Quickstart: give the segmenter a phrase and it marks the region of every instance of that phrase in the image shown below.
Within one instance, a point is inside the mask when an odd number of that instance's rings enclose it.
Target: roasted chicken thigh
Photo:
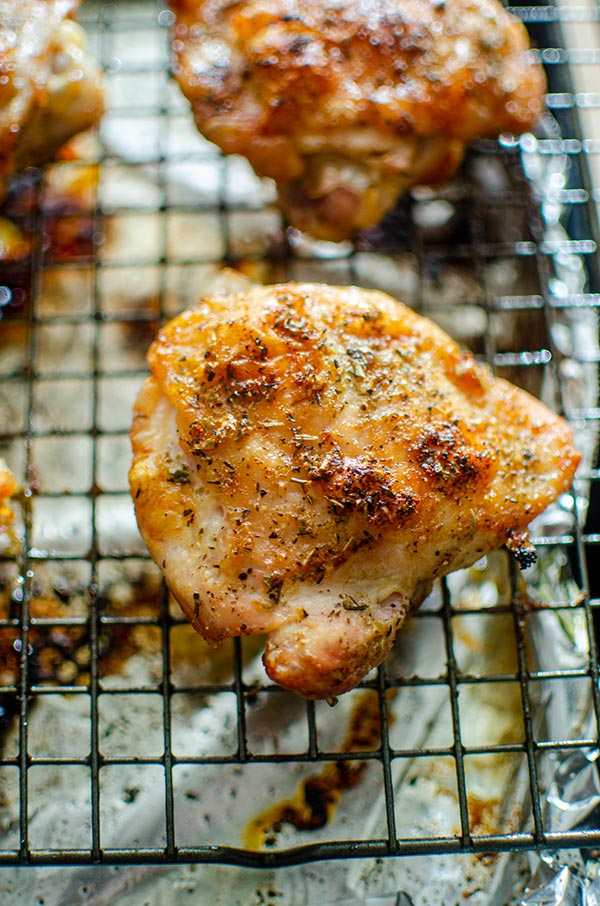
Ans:
[[[29,166],[38,166],[53,159],[57,151],[74,135],[92,126],[99,118],[103,110],[103,96],[99,68],[85,52],[86,40],[83,29],[70,18],[78,5],[77,0],[0,0],[0,200],[5,193],[9,178]]]
[[[440,183],[457,169],[469,141],[508,132],[523,133],[537,121],[543,109],[544,78],[542,68],[532,57],[525,27],[493,0],[296,0],[170,0],[176,19],[173,28],[174,73],[191,106],[199,130],[226,152],[245,155],[259,175],[275,179],[282,209],[292,225],[325,239],[340,240],[375,224],[393,207],[400,193],[416,183]]]
[[[403,621],[428,593],[435,578],[471,563],[506,542],[524,566],[534,557],[527,538],[527,524],[569,486],[579,460],[568,425],[531,396],[488,372],[431,322],[380,292],[320,285],[288,284],[255,288],[237,295],[206,298],[163,328],[149,350],[150,375],[137,398],[131,435],[134,454],[130,482],[140,530],[168,585],[194,627],[211,643],[240,634],[266,633],[265,667],[275,681],[310,698],[328,698],[351,689],[386,656]]]

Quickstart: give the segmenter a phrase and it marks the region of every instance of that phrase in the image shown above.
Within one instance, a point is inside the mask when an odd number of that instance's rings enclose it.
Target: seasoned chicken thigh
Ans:
[[[79,4],[76,0],[0,0],[0,199],[5,194],[9,177],[29,166],[37,166],[51,160],[63,144],[74,135],[92,126],[99,118],[103,110],[103,96],[99,69],[85,52],[86,39],[82,28],[69,18]]]
[[[284,0],[170,0],[176,19],[173,29],[174,74],[189,100],[200,132],[227,152],[245,155],[259,175],[275,179],[282,208],[291,224],[324,239],[340,240],[375,224],[393,207],[400,193],[416,183],[440,183],[457,169],[469,141],[510,131],[521,134],[537,121],[543,109],[544,77],[542,67],[533,60],[525,27],[493,0]]]
[[[568,424],[526,393],[493,376],[432,323],[380,292],[320,285],[288,284],[255,288],[235,295],[202,299],[196,308],[179,315],[161,331],[149,350],[150,375],[137,398],[131,435],[134,455],[129,479],[140,529],[168,585],[194,627],[211,643],[240,634],[266,633],[265,668],[275,681],[310,698],[329,698],[350,689],[386,656],[403,621],[428,593],[435,578],[471,563],[506,542],[524,566],[534,557],[526,533],[528,523],[569,486],[579,459]]]

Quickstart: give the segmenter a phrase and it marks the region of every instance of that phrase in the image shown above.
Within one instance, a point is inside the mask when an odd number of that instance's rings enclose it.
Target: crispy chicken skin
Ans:
[[[103,96],[99,69],[85,52],[85,35],[81,27],[70,19],[79,3],[74,0],[0,0],[0,199],[5,194],[9,177],[29,166],[38,166],[53,159],[57,151],[74,135],[92,126],[99,118],[103,110]]]
[[[579,460],[568,424],[536,400],[479,365],[434,324],[380,292],[320,285],[287,284],[254,288],[235,295],[207,298],[166,325],[149,350],[150,373],[136,401],[131,435],[134,455],[129,479],[139,527],[170,588],[194,627],[211,643],[240,634],[266,633],[265,667],[274,681],[309,698],[329,698],[349,690],[385,658],[403,621],[428,593],[435,578],[472,562],[507,542],[523,565],[532,561],[527,524],[569,486]]]
[[[519,134],[532,127],[542,113],[545,82],[542,67],[533,61],[524,25],[506,12],[497,0],[280,0],[170,0],[176,19],[173,28],[174,74],[189,101],[199,130],[226,152],[245,155],[258,174],[277,181],[281,206],[291,224],[324,239],[340,240],[377,223],[405,189],[417,183],[440,183],[457,169],[469,141],[511,131]]]

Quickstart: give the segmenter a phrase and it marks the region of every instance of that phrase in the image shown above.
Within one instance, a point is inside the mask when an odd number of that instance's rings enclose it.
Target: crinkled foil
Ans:
[[[484,354],[488,332],[497,351],[508,350],[500,369],[571,418],[583,462],[573,495],[566,494],[532,526],[535,538],[569,536],[588,508],[586,477],[594,461],[597,441],[594,425],[577,414],[597,405],[597,320],[593,310],[565,303],[586,292],[585,271],[577,245],[570,244],[562,224],[561,194],[569,180],[567,155],[544,153],[555,134],[550,119],[539,136],[525,136],[517,144],[533,205],[538,209],[549,284],[540,288],[528,252],[486,261],[483,275],[471,262],[429,257],[429,270],[417,281],[413,252],[402,248],[402,218],[413,217],[425,245],[463,242],[460,208],[466,185],[462,175],[440,191],[418,190],[387,224],[400,235],[395,245],[381,229],[364,239],[356,255],[345,245],[315,244],[293,233],[283,236],[268,184],[257,181],[242,161],[231,161],[230,182],[223,191],[221,159],[196,133],[186,116],[171,120],[167,142],[168,204],[197,206],[206,221],[175,219],[169,250],[191,255],[190,233],[206,253],[208,264],[176,272],[166,294],[168,315],[186,306],[218,275],[221,264],[216,231],[222,199],[239,211],[230,219],[230,242],[257,277],[320,280],[376,286],[424,309],[461,342]],[[532,854],[513,852],[486,857],[458,854],[380,859],[345,859],[272,870],[203,865],[70,868],[4,868],[0,874],[2,906],[138,906],[161,903],[224,906],[501,906],[600,903],[600,885],[590,853]],[[291,765],[283,761],[250,770],[183,763],[174,769],[174,802],[178,845],[243,844],[244,830],[274,802],[288,801],[302,779],[319,772],[316,763]],[[100,183],[100,201],[108,212],[115,199],[145,214],[133,220],[106,217],[100,258],[108,267],[135,232],[136,249],[151,258],[161,213],[146,211],[164,188],[149,149],[165,121],[115,120],[108,113],[100,134],[111,156]],[[513,638],[513,616],[493,609],[511,600],[508,559],[502,551],[448,578],[455,614],[454,655],[462,675],[516,673],[514,644],[498,645],[498,637]],[[585,668],[590,658],[583,610],[552,607],[582,597],[563,548],[541,545],[538,565],[522,576],[521,596],[537,605],[527,611],[529,669]],[[125,765],[113,770],[102,794],[102,848],[159,847],[165,844],[164,783],[157,765]],[[395,759],[392,773],[399,837],[428,837],[461,833],[454,758]],[[86,846],[90,838],[90,780],[84,772],[63,773],[50,767],[29,773],[30,838],[37,847]],[[508,756],[469,759],[468,785],[477,833],[532,832],[526,759]],[[554,831],[597,825],[600,790],[596,749],[545,751],[539,762],[546,819]],[[236,754],[238,711],[235,695],[200,696],[182,693],[174,696],[171,747],[178,757]],[[275,837],[277,849],[313,842],[386,838],[386,803],[380,770],[375,764],[341,800],[331,823],[303,833],[284,826]],[[454,738],[446,682],[401,687],[389,700],[392,745],[401,748],[449,748]],[[465,746],[521,742],[522,708],[517,683],[460,685],[460,718]],[[598,738],[589,685],[569,679],[537,682],[533,704],[535,729],[545,740]],[[246,734],[255,751],[283,756],[307,750],[305,705],[291,695],[258,695],[248,703]],[[391,677],[441,677],[448,667],[438,615],[443,602],[439,585],[403,633],[385,668]],[[141,757],[160,752],[163,712],[150,697],[102,696],[100,744],[114,754],[135,739]],[[29,735],[51,740],[55,757],[84,753],[89,734],[88,696],[43,696],[31,713]],[[55,506],[34,507],[31,529],[32,560],[86,551],[86,514],[67,495]],[[112,102],[118,107],[120,90],[144,102],[150,66],[160,75],[164,99],[169,91],[164,31],[154,22],[161,41],[121,41],[122,51],[134,56],[142,74],[137,82],[119,82],[119,59],[112,60]],[[128,497],[123,493],[96,510],[100,553],[136,555],[144,552]],[[467,161],[468,187],[500,202],[512,184],[505,159],[488,151],[474,152]],[[316,709],[321,751],[337,750],[362,691]],[[162,678],[160,652],[137,652],[103,686],[155,687]],[[478,302],[483,281],[489,299],[536,294],[551,307],[550,332],[539,310],[486,316]],[[559,353],[558,372],[518,367],[509,350],[543,347],[550,339]],[[6,781],[0,806],[0,836],[18,846],[18,784]],[[179,668],[186,682],[231,680],[231,659],[221,655],[207,668],[207,661]],[[483,239],[513,243],[520,230],[518,211],[480,224]],[[120,488],[129,450],[115,443],[101,477],[106,486]],[[144,287],[112,284],[111,311],[136,311]],[[61,362],[77,354],[80,334],[67,323],[47,356]],[[244,644],[243,680],[259,691],[265,679],[258,653]],[[116,354],[139,367],[147,337],[136,347],[114,335]],[[100,412],[106,429],[121,429],[128,410],[117,401]],[[22,402],[0,387],[1,400],[17,414]],[[14,727],[5,741],[6,751],[17,752],[18,732]],[[123,573],[116,584],[126,599],[131,576]],[[268,254],[277,243],[289,250],[278,262]],[[196,165],[192,155],[201,146],[207,157]],[[63,284],[53,291],[62,298],[71,291]],[[10,447],[7,457],[18,462],[19,451]],[[510,151],[516,143],[506,136],[502,142]],[[140,383],[133,380],[127,403]]]

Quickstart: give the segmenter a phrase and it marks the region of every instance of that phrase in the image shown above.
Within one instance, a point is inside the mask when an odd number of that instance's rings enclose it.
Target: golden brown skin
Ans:
[[[497,0],[316,0],[170,0],[176,19],[173,29],[174,73],[189,100],[200,132],[227,152],[245,155],[259,175],[276,179],[282,207],[292,225],[326,239],[339,240],[378,222],[406,188],[417,183],[439,183],[457,169],[468,141],[510,131],[520,134],[533,126],[542,113],[545,82],[542,67],[532,60],[525,26],[506,12]]]
[[[38,166],[51,160],[68,139],[96,123],[104,110],[100,70],[85,52],[86,39],[83,30],[70,18],[79,4],[77,0],[0,0],[0,199],[5,194],[9,177],[29,166]]]
[[[197,307],[178,316],[162,330],[148,352],[151,372],[136,402],[131,436],[134,454],[130,483],[140,529],[169,586],[195,628],[211,643],[238,634],[267,633],[266,670],[275,681],[310,698],[329,698],[348,690],[385,657],[404,618],[427,594],[435,578],[468,564],[508,541],[523,564],[532,561],[526,533],[528,523],[569,486],[579,460],[568,424],[526,393],[493,376],[432,323],[380,292],[320,285],[288,284],[255,288],[236,295],[202,299]]]

